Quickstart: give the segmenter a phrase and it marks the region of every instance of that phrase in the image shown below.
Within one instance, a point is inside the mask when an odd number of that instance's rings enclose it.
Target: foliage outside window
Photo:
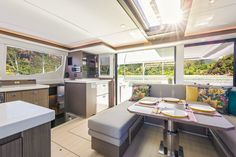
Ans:
[[[110,73],[110,66],[111,62],[110,64],[110,59],[111,58],[104,56],[101,57],[100,55],[100,75],[109,75]]]
[[[233,70],[234,60],[234,56],[233,54],[229,54],[229,55],[218,57],[220,58],[214,59],[210,59],[190,60],[185,60],[184,65],[185,83],[194,83],[203,84],[220,85],[232,85],[233,83]]]
[[[7,75],[28,75],[41,74],[58,71],[57,70],[62,64],[62,56],[58,56],[29,50],[13,47],[7,46],[7,54],[6,67],[6,71]]]

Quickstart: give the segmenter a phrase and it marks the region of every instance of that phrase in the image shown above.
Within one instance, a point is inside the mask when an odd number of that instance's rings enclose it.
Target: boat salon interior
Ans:
[[[0,0],[0,157],[236,157],[236,17],[236,0],[230,0]]]

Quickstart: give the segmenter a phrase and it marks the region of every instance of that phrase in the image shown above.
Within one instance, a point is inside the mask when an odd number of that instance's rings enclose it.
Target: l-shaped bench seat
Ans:
[[[143,123],[143,118],[134,114],[128,112],[127,108],[135,102],[126,101],[126,102],[119,104],[119,105],[104,111],[90,118],[88,122],[89,133],[92,137],[92,149],[96,150],[107,157],[121,157],[125,151],[128,147],[131,140],[139,130]],[[220,144],[219,150],[222,154],[222,156],[232,157],[236,156],[236,130],[226,131],[210,130],[213,136],[213,140],[217,148]],[[181,99],[186,99],[186,85],[170,85],[156,84],[152,84],[150,94],[151,97],[173,97]],[[179,129],[197,134],[207,135],[207,130],[206,128],[189,125],[178,124]],[[145,123],[153,123],[158,125],[162,125],[163,121],[152,118],[145,118]],[[225,116],[230,122],[236,126],[236,116]]]
[[[127,108],[135,102],[126,101],[126,102],[112,108],[106,110],[92,117],[88,120],[89,135],[93,136],[92,137],[92,149],[97,150],[95,151],[99,152],[107,157],[121,157],[130,144],[132,139],[141,127],[143,123],[143,118],[132,113],[128,112]]]

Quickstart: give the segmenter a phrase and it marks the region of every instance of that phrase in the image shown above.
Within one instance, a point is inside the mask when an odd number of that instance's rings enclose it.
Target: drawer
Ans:
[[[104,94],[104,95],[97,96],[97,104],[100,105],[108,105],[109,101],[109,99],[108,94]]]
[[[7,92],[6,95],[6,102],[14,101],[21,100],[22,96],[21,97],[21,92]]]
[[[109,90],[108,83],[103,83],[105,84],[97,84],[97,95],[101,95],[109,93]]]

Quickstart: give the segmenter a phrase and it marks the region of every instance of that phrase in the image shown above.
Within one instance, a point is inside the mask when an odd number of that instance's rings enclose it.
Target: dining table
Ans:
[[[230,130],[235,129],[234,125],[230,123],[227,119],[225,119],[223,115],[216,111],[210,113],[193,110],[191,109],[191,105],[199,105],[199,103],[188,103],[185,101],[173,102],[169,101],[165,101],[164,98],[146,97],[144,98],[147,99],[155,100],[152,105],[148,104],[141,103],[139,101],[128,107],[128,111],[135,114],[147,117],[150,117],[160,119],[164,121],[163,132],[163,138],[160,144],[159,149],[159,153],[167,156],[174,157],[184,157],[184,148],[179,145],[179,134],[178,127],[177,123],[180,123],[192,125],[204,127],[209,129],[224,130]],[[180,111],[186,113],[186,117],[171,116],[163,113],[164,110],[173,110]]]

